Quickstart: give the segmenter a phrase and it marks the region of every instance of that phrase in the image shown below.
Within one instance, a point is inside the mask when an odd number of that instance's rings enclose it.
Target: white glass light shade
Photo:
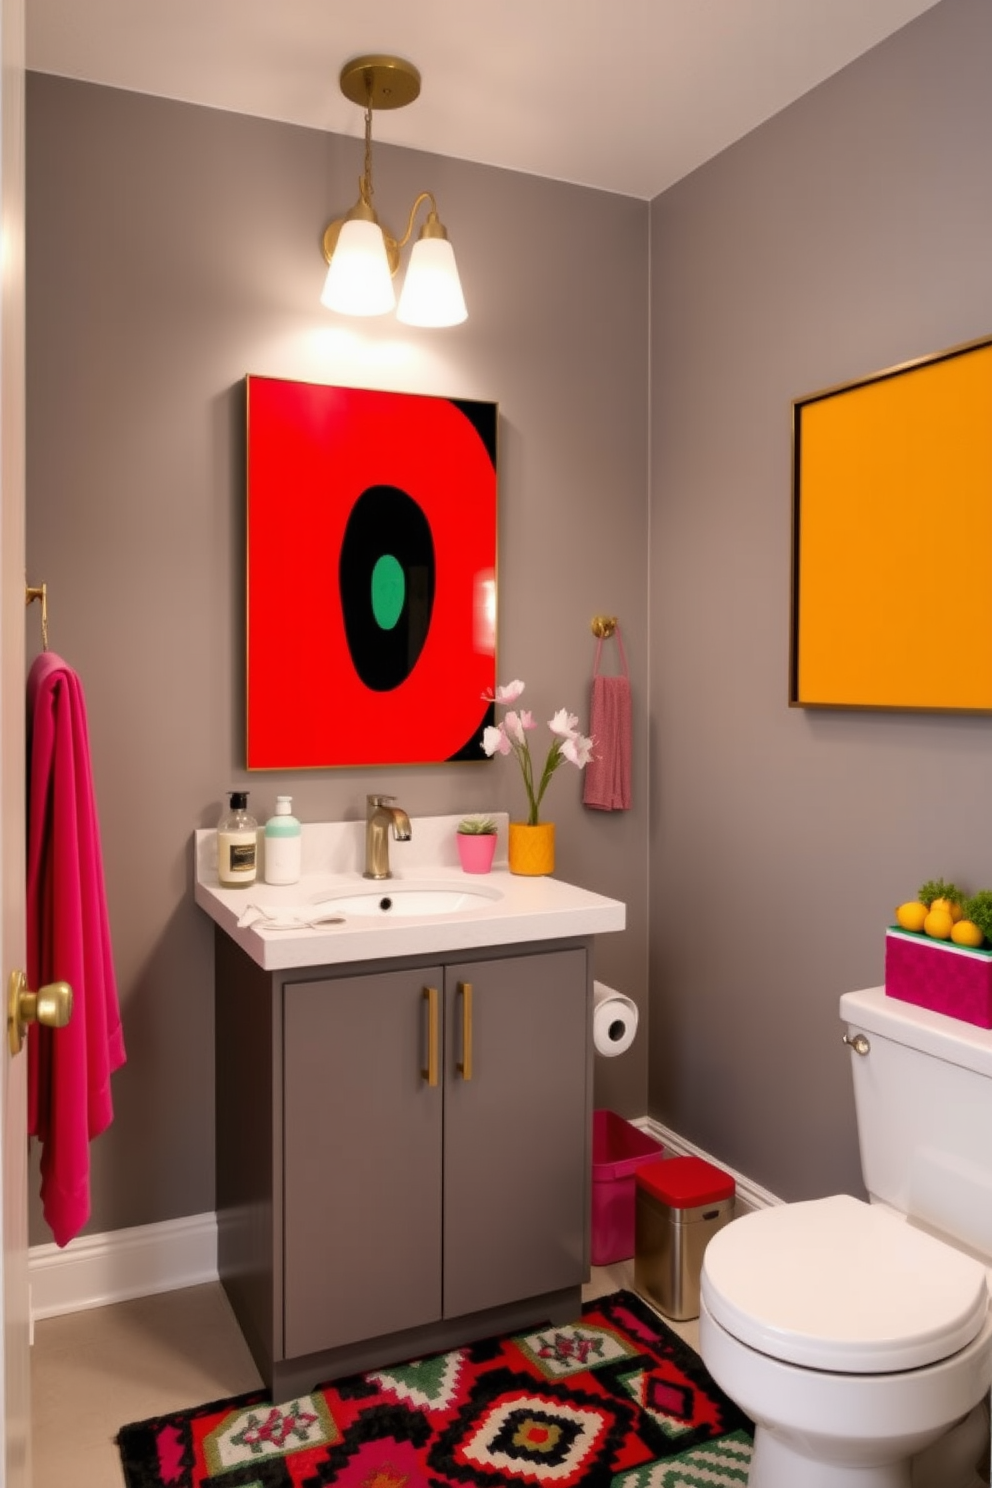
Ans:
[[[397,319],[406,324],[433,328],[449,326],[463,322],[468,316],[451,244],[445,237],[420,238],[413,247],[397,312]]]
[[[347,315],[368,316],[382,314],[393,309],[396,302],[382,230],[377,223],[353,218],[343,223],[333,252],[320,302],[328,308]]]

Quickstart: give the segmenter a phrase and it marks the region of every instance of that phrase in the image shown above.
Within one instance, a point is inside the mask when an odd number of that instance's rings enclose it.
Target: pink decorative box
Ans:
[[[886,931],[885,990],[887,995],[958,1019],[983,1028],[992,1028],[992,950],[961,947],[920,933],[891,928]]]

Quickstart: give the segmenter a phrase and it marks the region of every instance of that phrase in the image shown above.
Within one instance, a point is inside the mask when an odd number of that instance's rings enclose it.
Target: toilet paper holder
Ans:
[[[631,998],[599,982],[594,982],[593,1005],[593,1042],[596,1053],[605,1057],[615,1057],[627,1051],[632,1044],[636,1035],[639,1017],[636,1005]]]

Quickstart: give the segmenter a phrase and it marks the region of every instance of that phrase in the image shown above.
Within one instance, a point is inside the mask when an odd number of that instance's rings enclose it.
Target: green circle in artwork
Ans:
[[[381,629],[390,630],[394,628],[402,613],[405,597],[405,574],[402,566],[392,554],[385,554],[377,560],[372,573],[371,596],[374,618]]]

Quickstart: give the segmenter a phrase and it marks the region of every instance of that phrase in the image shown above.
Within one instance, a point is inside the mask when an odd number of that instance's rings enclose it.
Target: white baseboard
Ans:
[[[217,1216],[208,1213],[179,1219],[80,1237],[63,1249],[52,1243],[31,1247],[29,1257],[32,1321],[217,1280]]]
[[[32,1321],[218,1280],[216,1215],[208,1213],[185,1218],[81,1237],[62,1249],[52,1243],[31,1247],[29,1258]],[[675,1155],[696,1155],[716,1164],[735,1178],[740,1208],[750,1210],[780,1204],[781,1200],[646,1115],[631,1123],[648,1133]]]
[[[671,1153],[679,1156],[694,1155],[714,1164],[735,1178],[736,1185],[737,1207],[749,1211],[780,1205],[783,1201],[729,1166],[649,1117],[633,1119],[632,1124],[656,1139]]]

